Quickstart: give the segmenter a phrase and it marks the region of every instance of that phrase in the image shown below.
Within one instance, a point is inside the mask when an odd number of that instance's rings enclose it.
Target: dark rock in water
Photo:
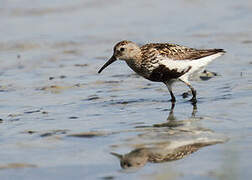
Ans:
[[[67,77],[68,76],[62,75],[58,78],[63,79]]]
[[[199,75],[201,76],[199,76],[201,80],[208,80],[218,75],[217,73],[208,71],[206,70],[205,70]]]
[[[80,117],[72,116],[70,117],[68,118],[70,119],[78,119]]]
[[[186,98],[190,96],[191,94],[192,96],[192,92],[190,91],[186,92],[185,91],[182,95],[183,98]]]
[[[104,180],[112,180],[116,178],[113,176],[105,176],[101,178]]]
[[[23,113],[27,114],[30,114],[40,112],[40,110],[32,110],[30,111],[26,111]]]
[[[73,66],[80,67],[85,67],[89,65],[87,64],[76,64]]]
[[[46,137],[55,135],[66,134],[66,132],[69,130],[51,130],[40,134],[40,137]]]
[[[63,79],[67,77],[68,76],[62,75],[57,78],[62,79]],[[48,78],[50,79],[48,80],[52,80],[56,78],[52,76]]]
[[[99,96],[95,95],[92,95],[90,96],[86,99],[83,100],[90,101],[100,99]]]
[[[37,131],[30,130],[26,130],[28,131],[25,131],[25,133],[32,134],[37,133]]]
[[[42,132],[32,130],[28,130],[21,133],[34,134],[39,134],[40,137],[46,137],[55,135],[59,135],[66,134],[68,130],[62,129],[64,130],[60,130],[61,129],[57,130],[50,130]]]
[[[100,132],[84,132],[80,133],[70,134],[67,136],[73,137],[88,138],[90,138],[102,136],[106,136],[111,134],[113,134],[108,132],[104,132],[98,131]]]

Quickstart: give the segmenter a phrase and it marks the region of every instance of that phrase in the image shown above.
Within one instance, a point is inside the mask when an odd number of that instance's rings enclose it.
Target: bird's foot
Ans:
[[[192,97],[192,99],[190,100],[193,105],[194,105],[198,102],[197,101],[196,97]]]

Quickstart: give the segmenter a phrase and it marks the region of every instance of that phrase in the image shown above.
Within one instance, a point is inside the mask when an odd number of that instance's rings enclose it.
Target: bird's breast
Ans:
[[[192,67],[191,66],[187,66],[182,68],[176,67],[171,66],[171,67],[165,64],[155,63],[152,62],[148,63],[144,63],[139,64],[134,61],[126,61],[126,62],[130,68],[136,72],[138,74],[149,80],[157,82],[165,82],[174,79],[176,79],[188,72]]]
[[[170,68],[164,65],[160,65],[154,69],[153,70],[150,74],[148,79],[152,81],[164,82],[169,81],[173,79],[176,79],[188,72],[191,68],[191,66],[183,70],[182,71],[177,68]]]
[[[126,62],[129,67],[135,72],[140,75],[145,77],[145,72],[141,65],[141,64],[134,62],[136,61],[131,60],[127,60]]]

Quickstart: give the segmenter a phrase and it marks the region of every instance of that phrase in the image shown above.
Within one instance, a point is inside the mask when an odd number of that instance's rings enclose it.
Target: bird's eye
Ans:
[[[120,51],[124,51],[126,49],[124,48],[120,48]]]

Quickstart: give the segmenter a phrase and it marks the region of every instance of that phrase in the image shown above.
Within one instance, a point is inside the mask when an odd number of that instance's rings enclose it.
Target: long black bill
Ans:
[[[116,61],[116,57],[113,55],[102,67],[98,72],[99,73],[101,73],[103,69],[104,69],[111,64]]]
[[[112,152],[110,154],[115,156],[121,160],[122,160],[123,156],[123,155]]]

